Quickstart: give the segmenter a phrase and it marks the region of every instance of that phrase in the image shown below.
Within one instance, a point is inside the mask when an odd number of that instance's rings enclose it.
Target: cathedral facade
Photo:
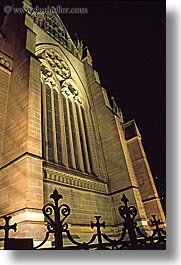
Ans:
[[[124,123],[121,110],[117,105],[114,98],[109,99],[106,90],[102,87],[98,73],[93,66],[93,61],[88,48],[84,48],[81,41],[74,42],[60,18],[56,12],[49,13],[43,12],[37,13],[29,12],[24,14],[17,14],[11,13],[5,16],[1,29],[0,42],[0,216],[9,214],[18,225],[17,237],[33,237],[37,242],[43,240],[45,229],[45,222],[42,212],[43,205],[49,201],[49,196],[55,188],[64,196],[64,202],[71,207],[71,213],[67,220],[72,234],[90,238],[90,221],[97,215],[101,215],[107,226],[107,232],[114,236],[118,235],[121,227],[122,221],[118,211],[123,193],[129,198],[129,204],[137,207],[138,212],[137,219],[139,226],[148,231],[148,221],[153,213],[165,223],[164,215],[159,198],[147,160],[141,140],[141,136],[134,120]],[[23,1],[24,7],[32,8],[30,1]]]

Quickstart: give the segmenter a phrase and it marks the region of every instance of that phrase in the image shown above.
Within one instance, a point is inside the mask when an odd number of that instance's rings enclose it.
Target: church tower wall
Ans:
[[[162,210],[161,211],[161,206],[160,199],[157,192],[153,178],[148,162],[142,143],[141,138],[141,136],[136,125],[135,121],[134,120],[129,122],[124,125],[125,129],[127,144],[132,162],[137,179],[142,199],[146,212],[148,219],[151,219],[151,215],[154,213],[164,224],[165,222],[165,217]]]
[[[11,214],[21,227],[21,231],[20,236],[26,237],[31,237],[31,230],[30,226],[35,223],[43,220],[41,211],[43,204],[42,152],[41,112],[40,68],[40,62],[31,54],[29,50],[25,48],[27,44],[27,31],[24,25],[25,21],[25,14],[18,15],[12,14],[5,17],[5,22],[2,29],[5,33],[5,38],[1,40],[0,45],[1,54],[8,60],[9,66],[1,65],[1,90],[3,94],[3,109],[1,118],[3,122],[0,129],[1,135],[0,164],[1,162],[0,177],[1,198],[0,203],[1,215]]]
[[[102,147],[104,157],[105,169],[107,170],[108,180],[108,190],[109,194],[112,198],[113,202],[113,208],[118,209],[120,203],[120,199],[123,192],[129,197],[131,204],[137,205],[138,211],[138,220],[142,220],[142,224],[147,224],[147,220],[146,215],[141,198],[137,181],[131,161],[124,135],[124,130],[119,119],[116,114],[111,107],[107,98],[107,94],[105,90],[101,85],[99,81],[97,82],[95,75],[95,72],[89,62],[85,59],[85,70],[92,99],[92,105],[95,122],[97,130]],[[120,224],[121,219],[117,210],[115,224]]]

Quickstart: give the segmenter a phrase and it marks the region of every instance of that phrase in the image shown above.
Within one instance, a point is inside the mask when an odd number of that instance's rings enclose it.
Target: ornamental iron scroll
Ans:
[[[156,226],[153,231],[151,236],[144,233],[141,230],[137,225],[135,218],[137,215],[137,211],[136,207],[127,205],[129,201],[124,193],[121,199],[123,203],[119,208],[119,212],[124,221],[122,230],[121,234],[117,240],[113,240],[106,234],[102,232],[102,228],[105,230],[106,226],[105,222],[101,222],[101,216],[94,216],[96,220],[95,223],[91,221],[91,229],[95,228],[95,232],[89,241],[81,243],[76,241],[71,234],[67,223],[63,223],[65,219],[70,213],[70,207],[65,204],[58,206],[58,201],[64,197],[60,194],[55,189],[53,193],[50,197],[54,200],[55,205],[48,203],[43,208],[43,212],[48,221],[47,227],[48,231],[44,241],[40,245],[36,247],[36,249],[43,245],[48,239],[48,235],[51,233],[54,233],[55,239],[55,249],[66,249],[64,250],[72,249],[74,250],[79,249],[83,249],[87,250],[91,249],[100,250],[119,250],[124,249],[128,250],[135,249],[165,249],[166,245],[166,234],[163,228],[160,228],[160,219],[156,220],[155,215],[152,216],[154,220],[151,220],[152,225]],[[64,246],[63,237],[63,232],[70,244]],[[54,221],[50,216],[54,213]],[[63,218],[60,217],[60,209],[63,216]]]
[[[137,215],[137,211],[136,207],[127,205],[129,201],[124,193],[121,199],[123,203],[119,208],[119,212],[123,220],[121,233],[116,237],[119,239],[113,239],[101,230],[106,228],[106,223],[101,221],[101,216],[94,216],[96,221],[94,222],[91,221],[90,228],[95,230],[92,236],[88,242],[77,242],[70,232],[68,225],[65,220],[70,214],[70,208],[67,204],[63,204],[59,205],[59,201],[64,197],[55,189],[50,196],[54,203],[49,203],[45,204],[42,210],[44,215],[47,220],[47,231],[44,239],[41,244],[40,244],[32,249],[65,250],[92,250],[90,249],[99,250],[166,250],[166,233],[164,229],[160,225],[162,224],[159,219],[156,219],[155,215],[152,215],[151,225],[156,227],[148,234],[142,232],[135,219]],[[12,226],[9,225],[9,221],[11,217],[3,217],[6,221],[6,226],[0,226],[0,229],[7,231],[5,237],[8,241],[8,233],[10,229],[16,230],[16,223]],[[50,234],[53,234],[55,239],[54,242],[54,247],[48,248],[41,248],[48,240],[51,241],[49,238]],[[66,237],[66,245],[64,240]]]
[[[124,220],[123,225],[128,231],[130,240],[132,245],[135,246],[136,246],[137,239],[136,237],[135,228],[137,224],[136,223],[134,220],[137,214],[137,210],[136,207],[132,206],[128,206],[128,200],[124,193],[123,196],[121,200],[124,204],[124,206],[120,206],[119,208],[119,212],[121,216],[125,221]]]
[[[70,212],[70,207],[66,204],[61,204],[59,207],[59,200],[63,198],[63,196],[55,189],[53,193],[49,196],[52,200],[53,198],[54,204],[50,203],[45,204],[42,210],[44,215],[47,219],[48,220],[47,229],[48,230],[45,237],[44,241],[39,245],[34,248],[38,248],[41,246],[48,240],[49,234],[53,233],[55,238],[55,249],[62,249],[63,247],[63,240],[62,233],[67,231],[68,227],[68,223],[64,223],[65,219],[69,216]]]

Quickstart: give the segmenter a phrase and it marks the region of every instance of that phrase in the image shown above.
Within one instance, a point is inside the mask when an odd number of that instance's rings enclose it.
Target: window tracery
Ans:
[[[88,143],[88,139],[87,128],[85,122],[84,104],[81,99],[79,93],[78,88],[71,76],[70,70],[66,62],[62,59],[58,53],[49,49],[50,50],[44,50],[39,56],[41,63],[42,78],[43,80],[42,92],[44,95],[44,109],[46,109],[46,121],[44,125],[45,151],[45,156],[46,160],[57,164],[88,173],[92,173],[92,165]]]

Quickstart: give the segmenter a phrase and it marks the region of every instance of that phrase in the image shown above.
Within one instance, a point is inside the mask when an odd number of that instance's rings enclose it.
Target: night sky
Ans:
[[[76,32],[85,45],[83,46],[88,46],[92,56],[94,68],[99,72],[103,87],[108,91],[109,96],[115,96],[117,103],[121,108],[126,122],[134,118],[142,136],[145,150],[157,187],[164,208],[165,210],[165,189],[166,167],[166,149],[165,151],[166,131],[166,108],[165,104],[166,90],[166,43],[165,39],[166,25],[166,5],[165,1],[56,1],[41,1],[33,0],[34,6],[38,5],[42,7],[49,5],[60,5],[63,7],[88,7],[88,14],[60,15],[72,38]]]

